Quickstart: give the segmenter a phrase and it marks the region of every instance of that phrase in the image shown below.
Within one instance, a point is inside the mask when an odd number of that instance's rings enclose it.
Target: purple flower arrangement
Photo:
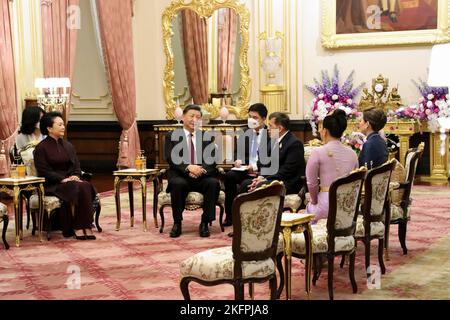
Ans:
[[[314,86],[306,86],[307,89],[315,96],[312,102],[311,111],[307,116],[311,120],[310,122],[313,127],[313,132],[315,135],[317,122],[321,121],[332,111],[336,109],[341,109],[346,112],[347,116],[350,118],[357,118],[360,114],[357,110],[357,106],[354,100],[355,97],[360,91],[365,84],[362,84],[354,89],[353,84],[353,79],[354,71],[351,72],[342,86],[340,86],[339,71],[335,64],[333,76],[330,78],[327,70],[321,70],[322,84],[316,79],[314,79]]]
[[[410,106],[402,107],[394,111],[391,111],[388,115],[390,119],[398,119],[405,118],[414,119],[420,121],[428,121],[429,128],[434,133],[439,127],[437,119],[440,117],[450,117],[450,100],[448,88],[438,87],[430,87],[427,83],[420,79],[419,82],[413,81],[413,82],[421,93],[418,103]]]

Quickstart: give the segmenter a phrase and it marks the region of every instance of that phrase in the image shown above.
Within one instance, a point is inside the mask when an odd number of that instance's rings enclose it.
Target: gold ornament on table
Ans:
[[[359,110],[363,111],[367,108],[373,106],[379,107],[385,110],[386,112],[390,109],[396,109],[403,105],[402,104],[401,97],[398,92],[398,86],[393,88],[389,93],[389,79],[385,78],[380,74],[378,77],[372,80],[372,91],[371,93],[367,87],[363,89],[362,97],[359,106]]]

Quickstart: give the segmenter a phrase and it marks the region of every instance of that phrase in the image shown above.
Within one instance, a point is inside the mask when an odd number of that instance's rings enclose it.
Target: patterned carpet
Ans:
[[[136,222],[133,230],[129,225],[129,212],[123,209],[122,228],[119,232],[114,231],[116,221],[114,199],[110,192],[103,194],[101,223],[104,233],[97,234],[97,241],[79,241],[62,238],[61,233],[54,233],[50,242],[40,243],[25,229],[23,242],[20,248],[13,246],[7,251],[0,247],[0,299],[81,299],[86,300],[109,299],[140,299],[157,300],[182,299],[179,287],[179,265],[181,261],[197,252],[211,248],[231,245],[231,239],[221,232],[217,223],[212,226],[210,239],[198,237],[199,212],[186,212],[183,227],[183,235],[176,240],[168,237],[171,227],[170,208],[166,213],[166,227],[162,235],[154,228],[150,204],[147,209],[149,220],[149,232],[143,233],[140,210],[140,196],[136,196]],[[414,186],[412,220],[408,226],[407,241],[409,251],[407,256],[402,256],[395,225],[391,230],[390,261],[386,261],[387,273],[381,278],[381,290],[367,290],[363,260],[363,245],[358,246],[356,273],[358,285],[358,294],[351,293],[347,267],[339,269],[337,261],[335,269],[335,299],[450,299],[450,206],[450,188]],[[233,288],[228,285],[209,287],[191,284],[191,297],[196,300],[233,299]],[[293,299],[305,299],[303,264],[294,258],[293,269]],[[328,299],[326,271],[313,289],[311,299]],[[255,286],[257,299],[268,299],[268,284]],[[70,271],[79,269],[81,277],[81,289],[69,289],[75,276]],[[8,238],[10,245],[14,243],[14,221],[9,225]],[[376,247],[373,241],[372,252],[372,263],[376,263]],[[124,191],[122,201],[122,208],[129,207]]]

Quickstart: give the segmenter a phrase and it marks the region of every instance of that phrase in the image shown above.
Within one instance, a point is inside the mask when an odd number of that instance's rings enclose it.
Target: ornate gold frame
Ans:
[[[166,105],[166,116],[169,120],[174,119],[174,112],[176,108],[176,102],[174,98],[174,58],[172,50],[172,38],[174,34],[172,26],[172,21],[180,10],[187,9],[191,9],[201,16],[207,18],[211,17],[214,11],[220,8],[229,8],[234,9],[240,19],[240,28],[239,32],[241,36],[242,44],[241,42],[240,61],[241,76],[240,85],[241,93],[237,105],[229,107],[230,112],[236,115],[237,119],[242,119],[246,118],[251,96],[251,81],[249,73],[248,57],[249,43],[249,34],[250,14],[245,5],[236,0],[173,0],[170,6],[165,9],[162,16],[164,50],[166,57],[166,64],[164,74],[164,81],[163,86]],[[211,113],[211,119],[219,117],[219,110],[211,104],[205,104],[201,107]]]
[[[450,41],[450,0],[438,0],[438,28],[430,30],[404,31],[386,32],[353,33],[345,34],[336,34],[336,0],[322,0],[322,31],[321,38],[322,46],[329,49],[333,49],[349,47],[363,47],[393,45],[411,45],[426,44],[445,43]]]

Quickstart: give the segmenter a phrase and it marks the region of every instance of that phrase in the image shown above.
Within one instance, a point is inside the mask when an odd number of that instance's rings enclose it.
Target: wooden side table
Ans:
[[[157,178],[159,171],[158,169],[147,169],[143,170],[129,169],[116,171],[113,174],[115,178],[114,182],[115,198],[117,217],[116,231],[120,231],[121,218],[120,195],[120,182],[128,182],[128,189],[130,205],[131,223],[131,227],[134,227],[134,209],[133,186],[133,181],[137,181],[141,183],[142,199],[143,223],[143,228],[144,232],[147,232],[146,207],[147,181],[153,181],[154,190],[153,209],[153,214],[155,226],[158,229],[157,214],[157,209],[156,211],[157,201],[158,180]]]
[[[0,191],[5,192],[13,191],[13,197],[15,216],[15,225],[16,237],[15,242],[17,247],[20,247],[20,242],[23,238],[23,232],[22,201],[20,197],[22,191],[32,191],[36,190],[38,195],[39,201],[39,215],[38,219],[39,223],[39,238],[41,242],[42,240],[43,210],[44,186],[45,178],[31,177],[27,177],[25,178],[16,179],[14,178],[6,178],[0,179]]]
[[[306,256],[305,263],[305,272],[306,292],[309,298],[311,290],[311,281],[312,259],[313,255],[312,248],[312,231],[310,223],[314,219],[315,215],[312,214],[292,213],[287,212],[282,215],[281,225],[284,243],[285,270],[286,278],[286,299],[291,300],[291,270],[292,250],[291,235],[293,232],[298,233],[303,232],[305,239]]]

